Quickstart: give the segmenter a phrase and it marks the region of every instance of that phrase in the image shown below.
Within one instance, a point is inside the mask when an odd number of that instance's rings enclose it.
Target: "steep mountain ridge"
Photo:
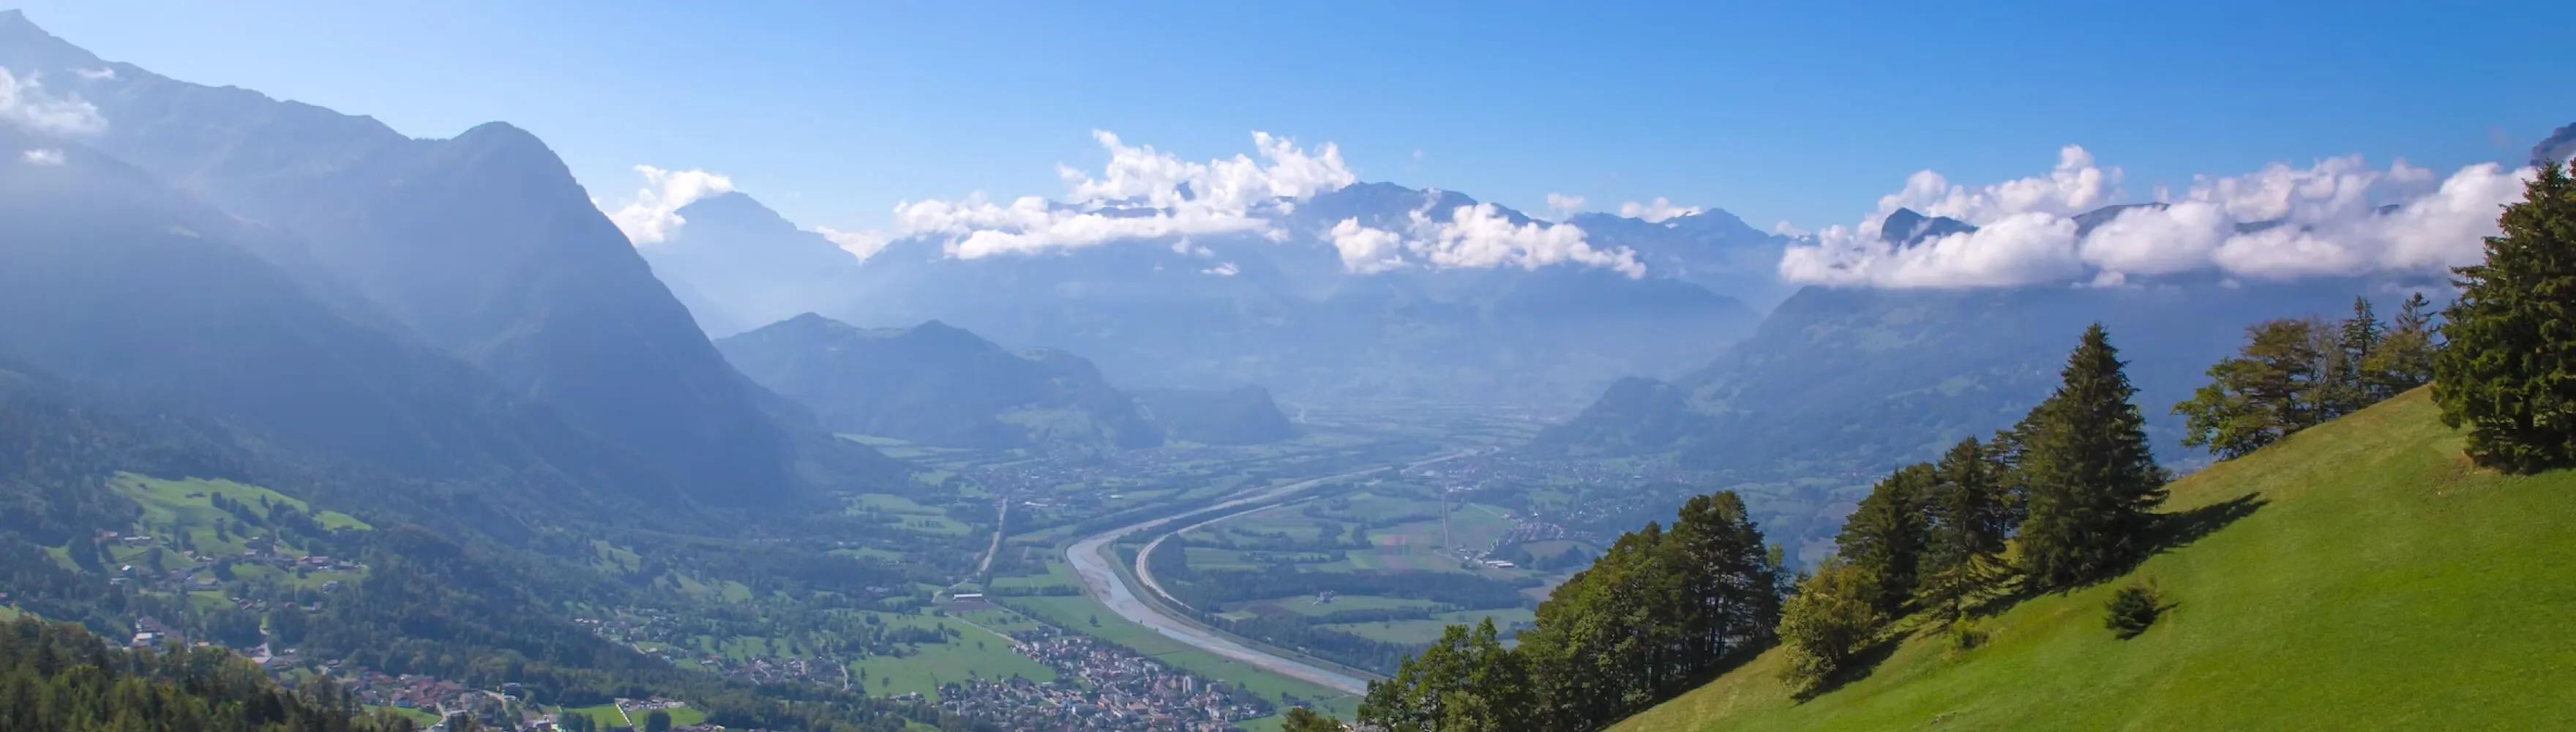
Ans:
[[[117,394],[179,414],[241,426],[285,447],[378,466],[424,480],[475,481],[511,475],[529,490],[577,490],[570,485],[614,485],[636,497],[668,499],[681,494],[666,477],[634,468],[636,457],[566,425],[549,407],[518,396],[471,367],[403,336],[381,332],[342,315],[282,271],[233,242],[284,235],[233,219],[157,182],[150,175],[74,143],[0,127],[0,149],[43,147],[61,152],[60,163],[38,165],[12,156],[0,165],[0,228],[11,232],[0,254],[0,356],[75,379],[85,389]]]
[[[127,64],[108,64],[13,15],[0,16],[0,65],[34,75],[94,105],[107,123],[84,143],[144,170],[231,214],[298,235],[305,244],[301,254],[260,250],[272,259],[313,264],[286,270],[321,291],[342,288],[361,294],[412,333],[549,407],[571,424],[615,444],[703,498],[763,502],[790,496],[814,476],[800,475],[801,448],[866,452],[861,448],[799,434],[815,432],[762,409],[759,395],[725,364],[678,303],[540,140],[506,123],[484,124],[446,141],[409,139],[375,121],[235,89],[187,85]],[[831,457],[820,464],[883,463],[861,455]]]

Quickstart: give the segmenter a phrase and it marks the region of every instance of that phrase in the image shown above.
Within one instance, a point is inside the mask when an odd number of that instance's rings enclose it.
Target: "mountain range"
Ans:
[[[290,441],[407,469],[492,464],[610,473],[639,486],[665,485],[682,495],[723,503],[785,501],[824,483],[894,475],[890,460],[827,435],[800,412],[736,374],[548,148],[524,130],[493,122],[446,140],[410,139],[373,120],[230,88],[201,87],[98,58],[39,29],[15,12],[0,13],[0,65],[90,105],[100,124],[68,133],[13,132],[10,184],[29,190],[11,206],[15,231],[54,233],[6,251],[29,307],[9,309],[8,326],[35,337],[10,339],[0,350],[44,367],[162,395]]]
[[[1328,238],[1338,221],[1395,228],[1417,212],[1478,205],[1464,194],[1362,182],[1277,207],[1274,232],[1154,237],[1066,251],[960,258],[935,234],[900,238],[861,262],[816,232],[798,229],[744,194],[727,192],[677,209],[686,226],[641,250],[711,334],[743,330],[810,310],[851,324],[898,328],[936,319],[1015,346],[1049,347],[1088,355],[1119,382],[1197,388],[1260,384],[1293,401],[1343,403],[1397,399],[1504,402],[1571,407],[1622,374],[1671,374],[1714,356],[1724,344],[1746,333],[1761,308],[1783,295],[1771,271],[1787,238],[1755,231],[1721,210],[1653,222],[1593,213],[1571,219],[1598,248],[1628,247],[1645,266],[1645,277],[1565,264],[1527,268],[1410,268],[1368,274],[1350,271]],[[1136,217],[1158,213],[1131,203],[1101,203],[1091,210]],[[1497,216],[1516,227],[1534,222],[1519,211],[1497,207]]]
[[[1090,361],[1066,352],[1044,348],[1014,352],[965,330],[936,321],[901,329],[863,329],[809,313],[718,341],[721,351],[756,382],[809,408],[827,428],[844,433],[888,437],[937,446],[1091,452],[1160,446],[1167,437],[1205,442],[1268,442],[1288,437],[1287,423],[1263,391],[1200,392],[1183,390],[1150,390],[1152,413],[1170,421],[1157,424],[1137,398],[1115,388]]]

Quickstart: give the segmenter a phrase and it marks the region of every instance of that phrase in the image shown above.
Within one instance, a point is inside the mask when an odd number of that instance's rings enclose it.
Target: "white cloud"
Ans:
[[[607,213],[616,226],[626,234],[632,244],[640,246],[665,241],[685,223],[677,210],[699,200],[732,191],[734,186],[728,176],[700,170],[667,170],[648,165],[638,165],[633,168],[644,177],[646,184],[627,205]]]
[[[1407,265],[1402,255],[1402,235],[1395,232],[1361,225],[1355,217],[1339,222],[1329,233],[1330,241],[1336,249],[1346,271],[1359,274],[1374,274],[1401,268]]]
[[[1491,203],[1454,207],[1447,221],[1433,221],[1425,211],[1412,212],[1413,236],[1406,246],[1438,267],[1488,268],[1508,264],[1530,269],[1561,263],[1573,263],[1613,269],[1633,278],[1643,277],[1645,270],[1628,248],[1604,250],[1591,247],[1580,227],[1532,221],[1516,224]]]
[[[21,157],[22,161],[28,164],[40,166],[59,166],[64,164],[65,160],[64,154],[60,149],[43,148],[23,150]]]
[[[1553,192],[1549,192],[1546,197],[1546,204],[1550,214],[1560,221],[1580,211],[1587,200],[1584,196],[1576,195],[1569,195]]]
[[[112,80],[117,78],[117,73],[113,67],[101,67],[93,69],[78,69],[73,72],[84,80]]]
[[[1213,267],[1201,270],[1202,273],[1225,277],[1231,277],[1239,274],[1240,270],[1234,262],[1224,262]]]
[[[1178,254],[1212,257],[1213,253],[1188,241],[1191,236],[1252,233],[1282,243],[1292,237],[1276,223],[1302,200],[1355,183],[1356,179],[1332,143],[1305,149],[1287,138],[1253,132],[1257,159],[1244,155],[1202,163],[1185,161],[1149,146],[1132,146],[1104,130],[1093,135],[1111,158],[1098,175],[1059,165],[1070,204],[1030,195],[999,203],[979,193],[955,200],[906,201],[895,207],[895,235],[940,237],[946,254],[963,259],[1081,249],[1122,241],[1179,238],[1170,246]],[[1335,249],[1348,273],[1371,274],[1412,266],[1441,268],[1517,266],[1531,268],[1563,263],[1608,268],[1639,278],[1645,270],[1628,249],[1602,250],[1589,245],[1581,228],[1535,221],[1515,222],[1487,203],[1444,212],[1414,211],[1400,230],[1372,227],[1347,218],[1322,234]],[[1550,196],[1554,204],[1579,205],[1580,198]],[[1214,275],[1233,268],[1220,264],[1205,271]]]
[[[1929,170],[1919,171],[1908,178],[1905,188],[1880,199],[1879,216],[1907,207],[1929,216],[1945,216],[1980,225],[2030,211],[2067,217],[2108,204],[2119,195],[2115,189],[2121,174],[2117,168],[2098,168],[2089,152],[2076,145],[2061,147],[2057,164],[2047,175],[2023,178],[1973,189],[1951,184],[1942,174]]]
[[[6,67],[0,67],[0,121],[13,124],[43,133],[62,134],[91,134],[104,129],[107,123],[95,106],[76,97],[58,98],[48,93],[35,75],[17,77]]]
[[[1193,235],[1251,232],[1281,238],[1264,214],[1284,211],[1295,202],[1357,181],[1331,142],[1309,150],[1289,139],[1258,131],[1251,135],[1259,160],[1243,155],[1203,162],[1185,161],[1147,146],[1127,146],[1113,132],[1095,131],[1094,138],[1111,156],[1099,177],[1059,164],[1072,204],[1058,204],[1036,196],[1022,197],[1001,205],[978,193],[956,201],[927,200],[896,205],[897,234],[942,236],[948,255],[964,258],[1092,247],[1116,241]]]
[[[1657,197],[1652,202],[1642,203],[1634,201],[1623,202],[1618,210],[1621,216],[1659,223],[1673,218],[1701,213],[1702,209],[1695,206],[1678,206],[1663,197]]]
[[[1492,203],[1455,207],[1439,218],[1428,208],[1411,212],[1407,229],[1400,231],[1364,226],[1356,218],[1342,220],[1328,234],[1347,271],[1358,274],[1374,274],[1417,265],[1435,268],[1484,268],[1516,266],[1528,269],[1567,263],[1612,269],[1633,278],[1644,276],[1645,268],[1626,247],[1604,250],[1591,246],[1579,226],[1531,221],[1516,223]]]
[[[1901,287],[1978,287],[2060,283],[2125,284],[2134,277],[2214,270],[2233,280],[2271,280],[2378,272],[2433,273],[2480,257],[2482,237],[2495,233],[2498,207],[2517,199],[2530,170],[2509,171],[2490,163],[2464,168],[2445,178],[2398,161],[2385,169],[2370,168],[2358,157],[2331,158],[2303,168],[2277,163],[2241,176],[2200,176],[2186,191],[2158,190],[2159,203],[2128,208],[2080,235],[2074,217],[2117,201],[2118,168],[2099,168],[2080,147],[2067,146],[2051,173],[1973,189],[1954,185],[1933,171],[1918,172],[1857,225],[1827,227],[1809,243],[1790,247],[1778,270],[1789,281],[1850,286]],[[1877,235],[1880,224],[1898,207],[1965,220],[1981,229],[1906,245],[1889,244]]]
[[[889,243],[890,239],[884,232],[871,230],[861,231],[847,231],[818,226],[814,230],[836,246],[862,260],[866,260],[881,250]]]

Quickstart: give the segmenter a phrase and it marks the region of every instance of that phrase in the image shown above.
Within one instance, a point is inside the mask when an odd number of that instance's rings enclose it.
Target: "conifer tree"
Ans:
[[[2003,548],[2013,520],[2004,486],[1988,451],[1971,438],[1954,446],[1934,469],[1936,480],[1926,505],[1929,522],[1925,552],[1920,563],[1920,599],[1928,606],[1944,607],[1954,618],[1960,613],[1962,601],[1992,580],[1992,564]]]
[[[2576,463],[2576,184],[2558,162],[2547,162],[2527,185],[2525,200],[2507,206],[2499,221],[2502,235],[2485,238],[2485,261],[2453,269],[2460,296],[2445,313],[2441,331],[2447,342],[2435,359],[2434,393],[2447,424],[2468,429],[2467,452],[2476,463],[2520,474]]]
[[[2040,588],[2063,589],[2097,578],[2146,550],[2153,521],[2152,508],[2164,499],[2165,472],[2155,464],[2143,430],[2143,418],[2131,400],[2135,392],[2104,329],[2098,323],[2088,328],[2062,373],[2062,385],[2033,416],[2020,465],[2028,496],[2028,513],[2019,530],[2023,568],[2030,581]]]
[[[1895,615],[1910,597],[1916,583],[1927,531],[1925,501],[1936,479],[1930,464],[1915,464],[1898,470],[1876,484],[1850,515],[1837,538],[1838,554],[1869,575],[1871,584],[1864,598],[1880,613]]]
[[[2320,378],[2324,386],[2319,400],[2323,413],[2319,417],[2319,422],[2356,411],[2390,395],[2378,393],[2365,369],[2383,338],[2383,326],[2376,317],[2373,307],[2366,297],[2355,296],[2352,315],[2341,323],[2331,348],[2319,347],[2324,363],[2320,370]]]
[[[2207,446],[2222,459],[2244,455],[2330,417],[2334,402],[2358,400],[2343,394],[2348,388],[2327,377],[2341,370],[2344,365],[2323,363],[2327,351],[2340,352],[2340,345],[2321,342],[2320,334],[2328,331],[2313,320],[2276,319],[2247,328],[2248,342],[2238,355],[2218,362],[2207,371],[2212,381],[2197,390],[2192,398],[2174,405],[2171,412],[2187,416],[2185,446]]]

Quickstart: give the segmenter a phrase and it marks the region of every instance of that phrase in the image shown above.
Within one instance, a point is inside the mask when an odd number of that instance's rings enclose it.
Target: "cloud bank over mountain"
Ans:
[[[1646,270],[1633,251],[1625,247],[1602,249],[1588,242],[1584,230],[1574,225],[1508,217],[1496,204],[1482,203],[1436,212],[1428,207],[1410,212],[1407,227],[1399,230],[1363,226],[1356,218],[1342,220],[1329,233],[1347,271],[1364,275],[1419,265],[1435,269],[1516,266],[1527,269],[1568,263],[1613,270],[1632,278],[1644,277]]]
[[[2019,286],[2058,283],[2116,285],[2135,277],[2210,271],[2240,279],[2271,280],[2378,273],[2430,273],[2478,258],[2482,237],[2494,234],[2497,208],[2517,197],[2530,169],[2509,170],[2493,163],[2468,166],[2445,177],[2401,162],[2374,169],[2356,155],[2322,160],[2303,168],[2279,162],[2240,176],[2200,176],[2182,192],[2159,188],[2151,201],[2121,206],[2120,169],[2101,166],[2080,146],[2066,146],[2048,173],[1977,187],[1954,184],[1936,171],[1918,171],[1858,224],[1828,226],[1784,253],[1778,272],[1790,282],[1860,287],[1937,288]],[[1950,229],[1934,231],[1917,222],[1919,215],[1955,219]],[[1886,232],[1891,217],[1902,217],[1914,230]]]
[[[19,76],[0,66],[0,121],[41,133],[64,135],[92,134],[106,128],[106,121],[95,106],[75,96],[59,97],[49,92],[36,75]]]
[[[979,192],[957,200],[904,201],[896,207],[894,238],[937,238],[948,257],[968,259],[1086,249],[1124,241],[1180,239],[1172,248],[1185,253],[1203,251],[1187,243],[1190,236],[1249,235],[1280,243],[1317,239],[1335,247],[1347,273],[1373,274],[1414,267],[1429,269],[1523,267],[1571,264],[1609,269],[1637,278],[1646,270],[1630,250],[1593,246],[1580,227],[1528,219],[1490,204],[1440,207],[1431,199],[1399,221],[1364,222],[1354,216],[1314,231],[1290,229],[1299,204],[1359,181],[1332,142],[1310,148],[1265,132],[1253,132],[1254,153],[1200,162],[1186,161],[1148,145],[1129,145],[1111,131],[1093,132],[1110,159],[1098,174],[1059,164],[1058,170],[1068,189],[1062,200],[1031,195],[1001,203]],[[1551,203],[1566,208],[1580,205],[1580,198],[1554,197]],[[1211,274],[1232,274],[1219,266]]]
[[[1129,146],[1109,131],[1094,131],[1094,138],[1111,156],[1099,178],[1059,163],[1058,172],[1068,185],[1067,204],[1036,196],[1023,196],[1006,203],[995,202],[979,192],[957,200],[906,201],[895,206],[896,237],[927,236],[943,238],[946,254],[963,259],[1088,248],[1116,241],[1249,232],[1280,238],[1270,219],[1298,201],[1357,181],[1330,142],[1310,151],[1287,138],[1256,131],[1252,135],[1259,161],[1244,155],[1201,163],[1182,160],[1149,146]]]
[[[733,183],[728,176],[700,170],[668,170],[649,165],[636,165],[633,169],[645,179],[646,187],[639,189],[629,204],[606,213],[632,243],[639,246],[667,241],[686,220],[678,214],[679,210],[702,199],[733,191]]]
[[[1673,218],[1698,214],[1702,212],[1701,207],[1676,205],[1664,197],[1658,197],[1649,202],[1626,201],[1621,204],[1618,212],[1620,216],[1641,219],[1649,222],[1660,223]]]

